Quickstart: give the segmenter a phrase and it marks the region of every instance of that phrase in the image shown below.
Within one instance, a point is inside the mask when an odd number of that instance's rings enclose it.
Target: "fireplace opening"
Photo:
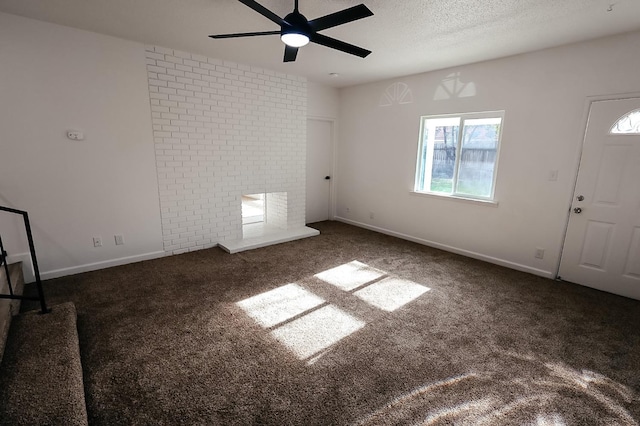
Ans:
[[[242,225],[243,239],[261,237],[288,229],[287,222],[288,213],[287,196],[287,192],[274,192],[272,193],[248,194],[242,195]]]
[[[248,194],[242,196],[242,224],[244,225],[264,222],[265,216],[265,204],[264,202],[266,194],[263,193],[259,194]]]
[[[239,196],[233,207],[234,213],[233,222],[234,230],[239,221],[241,225],[241,237],[234,233],[233,237],[219,243],[220,247],[230,253],[235,253],[243,251],[318,235],[319,231],[303,225],[303,218],[298,218],[297,208],[305,209],[294,196],[290,201],[288,192],[271,192],[257,193],[253,192]]]

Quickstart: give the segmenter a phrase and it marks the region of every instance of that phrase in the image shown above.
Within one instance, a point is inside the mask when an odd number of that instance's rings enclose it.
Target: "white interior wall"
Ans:
[[[26,282],[33,282],[35,277],[26,230],[24,217],[20,214],[16,214],[7,212],[0,212],[0,234],[2,238],[4,249],[7,253],[7,264],[22,262],[23,268],[23,276]],[[4,199],[0,192],[0,205],[8,207],[9,203]],[[8,292],[0,290],[0,294]]]
[[[0,13],[0,126],[2,130],[0,157],[0,204],[29,211],[41,270],[45,278],[163,255],[158,196],[144,50],[142,45],[106,36]],[[28,251],[25,243],[12,236],[7,249],[12,254]],[[66,138],[68,128],[84,131],[85,141],[73,141]],[[115,246],[114,234],[124,234],[125,245]],[[102,236],[103,247],[93,248],[92,236]]]
[[[26,236],[23,215],[0,211],[0,224],[1,236],[9,257],[11,264],[18,260],[13,260],[18,253],[25,253],[29,251],[28,242]],[[7,207],[12,207],[4,196],[4,190],[0,190],[0,205]],[[0,150],[0,162],[3,154],[5,150]],[[0,188],[8,183],[6,182],[0,182]],[[10,246],[11,252],[8,251]]]
[[[337,119],[339,115],[339,105],[340,99],[339,94],[339,90],[336,88],[325,86],[314,82],[308,81],[307,84],[307,97],[308,95],[307,108],[309,117],[320,118]]]
[[[476,64],[342,89],[340,93],[340,116],[338,164],[338,215],[340,219],[545,276],[554,276],[559,259],[584,131],[588,98],[592,96],[640,91],[637,71],[640,67],[640,56],[633,54],[640,43],[640,33],[632,33]],[[505,115],[495,196],[499,204],[495,206],[430,196],[412,195],[420,119],[422,115],[484,111],[505,109]],[[545,258],[541,260],[533,258],[536,247],[545,248]],[[558,181],[548,180],[551,170],[559,170]]]

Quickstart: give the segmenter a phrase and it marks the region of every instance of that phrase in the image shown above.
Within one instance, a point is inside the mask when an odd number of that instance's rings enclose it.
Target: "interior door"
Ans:
[[[640,110],[640,98],[600,101],[591,104],[580,165],[560,267],[561,279],[640,300],[640,121],[633,130],[634,111]]]
[[[307,163],[306,186],[306,223],[311,223],[330,219],[331,194],[333,166],[333,122],[328,120],[312,119],[307,120]]]

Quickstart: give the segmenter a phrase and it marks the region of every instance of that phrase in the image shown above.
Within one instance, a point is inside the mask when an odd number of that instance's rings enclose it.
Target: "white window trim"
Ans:
[[[411,190],[410,195],[421,197],[442,199],[474,204],[495,207],[499,205],[498,201],[494,199],[476,198],[469,197],[461,195],[421,191]]]
[[[497,206],[498,202],[495,198],[495,192],[497,180],[497,174],[502,143],[502,136],[504,128],[504,122],[505,110],[491,111],[432,115],[420,116],[420,129],[416,155],[416,160],[414,172],[414,186],[411,193],[415,195],[433,196],[441,198],[474,202],[484,204]],[[456,152],[461,152],[460,148],[462,137],[462,130],[464,126],[464,121],[470,119],[493,118],[500,117],[501,121],[500,130],[497,143],[496,158],[494,165],[492,187],[492,191],[489,197],[480,197],[467,194],[447,193],[417,190],[419,177],[418,172],[420,168],[421,152],[423,148],[425,121],[431,119],[455,118],[453,117],[460,117],[460,129]],[[454,191],[457,184],[457,179],[459,160],[457,155],[454,170]],[[427,163],[424,168],[431,170],[433,153],[427,153]],[[434,148],[427,146],[428,150]]]

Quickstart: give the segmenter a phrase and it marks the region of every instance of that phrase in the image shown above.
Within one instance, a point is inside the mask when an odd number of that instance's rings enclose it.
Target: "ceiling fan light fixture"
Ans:
[[[296,32],[283,32],[281,35],[281,39],[287,46],[298,48],[304,46],[309,43],[309,37],[304,34]]]
[[[212,35],[208,37],[215,39],[261,36],[278,34],[285,45],[283,62],[295,62],[299,48],[304,46],[311,42],[317,44],[363,58],[369,55],[371,51],[319,33],[321,31],[374,15],[364,4],[361,4],[311,20],[309,20],[298,11],[298,0],[294,0],[294,10],[283,18],[261,5],[255,0],[238,0],[244,4],[281,27],[279,31],[266,31]]]

